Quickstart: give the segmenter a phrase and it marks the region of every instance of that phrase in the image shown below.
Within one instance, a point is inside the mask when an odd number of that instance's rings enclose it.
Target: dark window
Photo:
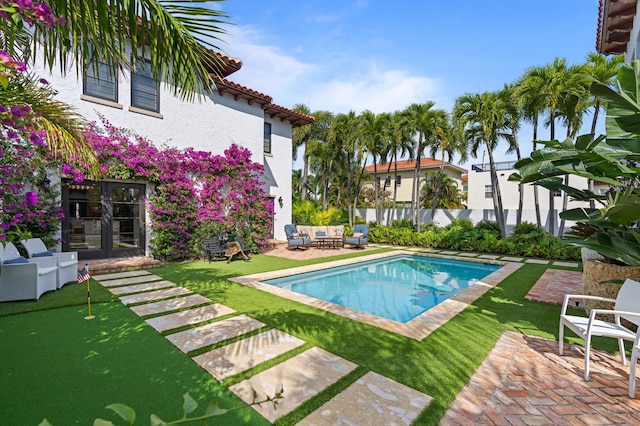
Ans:
[[[562,191],[560,190],[556,190],[553,195],[555,196],[553,197],[561,197],[562,195]]]
[[[401,186],[401,175],[396,175],[395,180],[395,186],[397,187]]]
[[[131,71],[131,105],[135,107],[151,111],[158,112],[160,111],[159,99],[159,82],[155,80],[151,77],[151,66],[148,60],[139,60],[136,71]]]
[[[375,185],[376,189],[379,189],[380,185],[380,178],[378,175],[375,179]]]
[[[106,63],[99,61],[96,63],[90,63],[86,70],[83,81],[83,94],[115,102],[119,101],[118,100],[117,72],[115,68],[110,68]]]
[[[485,198],[493,198],[493,189],[492,185],[485,185]]]
[[[270,154],[272,149],[271,142],[271,123],[264,123],[264,153]]]

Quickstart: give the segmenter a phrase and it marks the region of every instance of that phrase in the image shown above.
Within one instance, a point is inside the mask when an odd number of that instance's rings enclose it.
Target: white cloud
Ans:
[[[439,96],[439,83],[437,79],[422,76],[412,75],[407,71],[395,69],[381,70],[373,67],[367,72],[350,76],[348,79],[338,76],[330,81],[318,85],[313,91],[311,97],[312,109],[324,109],[336,112],[347,112],[352,109],[358,112],[368,109],[375,113],[390,112],[403,109],[412,103],[422,103],[432,99],[439,107],[443,108],[438,101]]]
[[[445,99],[440,89],[442,83],[439,79],[413,74],[396,66],[392,68],[381,65],[372,60],[364,64],[361,58],[355,58],[338,50],[333,51],[329,50],[320,55],[312,57],[313,62],[305,62],[297,55],[303,55],[303,49],[297,49],[293,52],[286,52],[277,46],[277,40],[271,40],[263,33],[251,27],[236,27],[229,41],[232,48],[226,53],[243,61],[242,69],[229,77],[231,80],[272,96],[275,103],[291,108],[297,103],[305,103],[313,110],[327,110],[337,113],[345,113],[352,109],[358,112],[368,109],[376,113],[400,110],[415,102],[422,103],[430,100],[435,102],[438,108],[449,108],[452,101]]]

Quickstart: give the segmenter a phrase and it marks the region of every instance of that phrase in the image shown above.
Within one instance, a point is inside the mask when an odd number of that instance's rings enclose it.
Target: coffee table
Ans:
[[[322,249],[328,248],[339,249],[343,246],[343,237],[333,236],[321,236],[316,238],[317,248]]]

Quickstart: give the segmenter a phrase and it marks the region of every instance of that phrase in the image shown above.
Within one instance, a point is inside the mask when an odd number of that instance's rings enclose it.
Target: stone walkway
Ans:
[[[278,329],[268,329],[263,323],[192,292],[145,271],[131,271],[92,276],[95,280],[120,297],[122,302],[159,332],[166,333],[165,337],[188,356],[193,351],[199,352],[191,359],[218,380],[223,380],[253,368],[302,346],[305,342]],[[281,389],[286,390],[275,409],[271,403],[252,407],[272,423],[317,395],[354,370],[358,365],[317,347],[312,347],[231,386],[230,390],[247,403],[252,403],[254,389],[260,397],[275,395]],[[305,425],[345,424],[349,425],[370,424],[410,424],[431,401],[431,397],[370,371],[360,378],[301,422]],[[234,343],[226,344],[232,338]]]

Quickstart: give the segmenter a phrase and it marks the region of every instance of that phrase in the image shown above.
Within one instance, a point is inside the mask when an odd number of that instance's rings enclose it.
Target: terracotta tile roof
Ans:
[[[304,125],[314,123],[314,117],[310,115],[305,114],[280,106],[272,103],[265,107],[264,106],[265,113],[272,118],[278,118],[282,120],[285,120],[290,122],[293,128],[299,127]]]
[[[221,74],[223,77],[227,77],[235,72],[240,70],[242,66],[242,62],[240,59],[231,57],[218,52],[215,52],[218,57],[222,60],[224,64],[224,68],[221,70]]]
[[[211,76],[214,82],[218,91],[223,95],[228,94],[232,95],[236,99],[243,99],[247,100],[249,104],[258,103],[263,106],[271,103],[272,99],[270,96],[244,86],[216,76]]]
[[[429,158],[421,158],[420,165],[421,169],[434,168],[438,168],[442,165],[442,161]],[[416,160],[402,160],[397,162],[397,170],[401,171],[404,170],[411,170],[415,169],[416,165]],[[453,165],[449,163],[445,162],[445,167],[454,168],[458,170],[462,173],[466,173],[466,169]],[[389,166],[389,163],[385,163],[379,164],[377,166],[378,173],[382,170],[386,171]],[[369,165],[365,167],[365,172],[370,173],[374,172],[374,165]],[[394,163],[392,162],[389,169],[394,170]]]
[[[637,0],[599,0],[598,19],[596,39],[596,50],[604,54],[618,54],[625,53],[629,42],[637,7]]]
[[[464,181],[468,181],[468,174],[464,174],[461,176],[461,180]]]
[[[278,105],[272,102],[272,97],[247,87],[216,76],[212,76],[218,92],[223,95],[228,94],[234,97],[234,99],[245,99],[250,105],[254,103],[260,104],[266,115],[272,118],[277,118],[283,121],[289,121],[293,128],[312,123],[315,118],[309,115],[300,113]]]

